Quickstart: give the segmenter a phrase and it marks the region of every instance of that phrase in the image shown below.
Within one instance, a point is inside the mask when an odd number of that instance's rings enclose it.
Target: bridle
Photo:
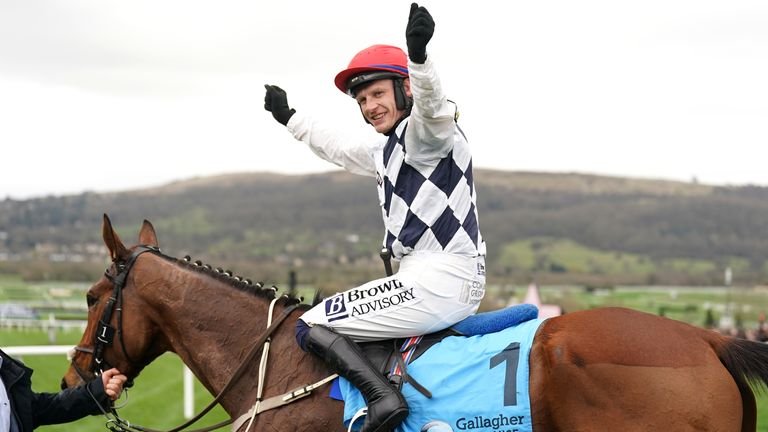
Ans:
[[[129,363],[134,363],[126,349],[122,329],[122,293],[129,273],[139,256],[144,253],[149,252],[159,256],[163,255],[159,248],[153,246],[139,245],[126,260],[117,259],[113,261],[117,272],[115,276],[109,275],[109,267],[105,270],[104,275],[113,285],[113,291],[105,306],[97,328],[92,349],[78,346],[74,347],[74,351],[91,354],[92,358],[88,372],[95,374],[110,368],[104,357],[104,350],[113,343],[116,332],[123,352]],[[117,312],[117,329],[110,325],[113,312]],[[73,359],[71,363],[82,380],[84,375]],[[131,381],[127,387],[132,386]]]
[[[110,367],[104,358],[104,350],[113,344],[115,334],[117,334],[124,355],[130,364],[134,362],[127,353],[123,337],[122,320],[122,293],[129,273],[139,256],[148,252],[157,256],[171,258],[161,252],[157,247],[145,245],[138,245],[126,260],[117,259],[113,260],[117,273],[114,277],[109,274],[109,267],[105,272],[105,277],[113,283],[113,292],[106,304],[97,328],[92,349],[78,346],[74,347],[75,351],[93,355],[88,371],[94,375]],[[116,409],[112,407],[103,407],[87,386],[89,394],[107,419],[106,427],[110,430],[117,432],[177,432],[185,429],[206,415],[234,385],[246,370],[258,352],[284,320],[299,306],[298,302],[285,308],[280,316],[272,322],[256,341],[250,352],[246,355],[238,368],[216,397],[198,414],[181,425],[167,431],[162,431],[134,425],[118,416]],[[214,425],[188,432],[208,432],[233,423],[235,419],[229,419]],[[85,375],[76,363],[73,355],[70,363],[83,382],[87,382]],[[109,324],[115,311],[117,314],[117,329]]]

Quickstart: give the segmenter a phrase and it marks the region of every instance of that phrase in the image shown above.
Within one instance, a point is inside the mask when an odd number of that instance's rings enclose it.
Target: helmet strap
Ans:
[[[394,78],[393,81],[395,98],[396,106],[398,110],[409,111],[413,103],[412,98],[408,97],[406,94],[404,83],[404,78]]]

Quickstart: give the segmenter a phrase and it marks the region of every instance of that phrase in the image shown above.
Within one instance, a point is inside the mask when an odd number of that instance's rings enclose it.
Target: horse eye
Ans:
[[[87,294],[86,297],[87,304],[89,308],[93,306],[97,302],[97,298],[89,294]]]

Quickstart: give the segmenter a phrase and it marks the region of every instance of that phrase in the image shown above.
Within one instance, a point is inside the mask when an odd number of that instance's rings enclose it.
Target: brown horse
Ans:
[[[620,308],[611,308],[572,313],[545,321],[538,329],[530,355],[530,389],[533,430],[538,431],[754,431],[756,427],[756,403],[748,382],[768,384],[768,345],[727,337],[669,319]],[[258,339],[265,339],[268,306],[274,297],[274,290],[258,288],[206,267],[156,253],[157,237],[151,224],[145,221],[139,234],[140,246],[126,249],[105,214],[103,236],[114,265],[88,291],[89,322],[64,381],[69,386],[82,384],[101,363],[110,364],[132,378],[164,351],[176,352],[212,394],[220,394]],[[279,395],[301,386],[316,382],[331,374],[325,365],[296,346],[293,326],[305,307],[290,311],[293,299],[284,296],[276,302],[275,316],[289,309],[286,321],[271,334],[272,361],[267,368],[264,397]],[[342,404],[327,397],[325,388],[303,399],[256,416],[254,431],[342,431]],[[256,362],[222,395],[220,403],[233,419],[243,415],[255,403],[258,375]],[[116,339],[108,337],[115,329]],[[99,326],[100,320],[112,325]]]

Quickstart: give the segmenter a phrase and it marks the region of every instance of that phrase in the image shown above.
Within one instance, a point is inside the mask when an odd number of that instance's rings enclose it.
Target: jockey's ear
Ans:
[[[155,247],[159,247],[157,239],[156,233],[153,226],[149,221],[145,219],[139,234],[139,244]]]
[[[103,239],[109,251],[111,260],[114,261],[117,259],[123,258],[128,255],[128,251],[115,231],[107,214],[104,213],[102,231]]]
[[[412,90],[411,92],[410,80],[411,79],[407,78],[403,80],[403,84],[406,96],[409,97],[413,97]]]

